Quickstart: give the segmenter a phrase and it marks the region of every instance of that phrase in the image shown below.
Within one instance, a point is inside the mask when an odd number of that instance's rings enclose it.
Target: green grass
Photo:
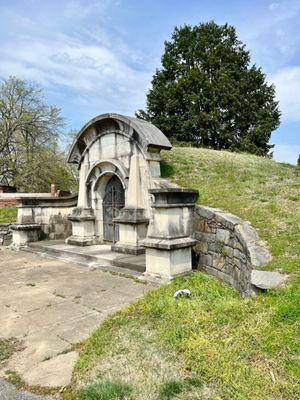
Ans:
[[[3,207],[5,208],[0,208],[0,223],[6,223],[15,222],[17,218],[17,208],[15,207]]]
[[[1,339],[0,337],[0,363],[5,361],[6,360],[16,351],[17,351],[21,349],[21,342],[16,339],[17,338]]]
[[[300,318],[299,240],[300,226],[299,198],[300,188],[299,175],[295,167],[270,160],[248,155],[191,148],[176,148],[170,152],[164,152],[163,174],[181,186],[200,189],[199,202],[231,212],[251,222],[269,246],[274,260],[265,268],[278,269],[290,274],[286,287],[249,299],[243,299],[231,288],[211,277],[198,273],[176,279],[171,283],[148,293],[144,298],[107,319],[86,341],[74,371],[71,389],[66,395],[65,399],[76,399],[78,390],[98,380],[110,380],[118,375],[132,386],[132,398],[148,400],[174,398],[184,400],[190,399],[277,400],[295,400],[300,398],[300,350],[299,346]],[[173,299],[174,291],[188,287],[192,293],[191,298]],[[203,385],[186,385],[187,380],[203,381]]]
[[[92,384],[81,390],[78,394],[78,400],[125,400],[131,398],[132,389],[130,385],[119,381],[114,382],[108,381],[102,381],[104,382],[99,381]]]
[[[24,385],[24,383],[21,378],[15,371],[7,370],[6,369],[5,374],[6,380],[15,386],[16,386],[17,389],[21,389]]]
[[[189,392],[191,388],[202,388],[202,384],[200,380],[198,379],[188,378],[188,379],[180,381],[173,380],[164,382],[161,387],[159,393],[159,397],[163,400],[170,400],[174,398],[178,398],[178,396],[185,392]]]

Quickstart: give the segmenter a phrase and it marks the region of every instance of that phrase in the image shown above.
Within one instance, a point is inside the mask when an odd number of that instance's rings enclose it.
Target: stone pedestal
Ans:
[[[39,236],[40,234],[41,228],[40,224],[32,223],[28,223],[26,224],[12,224],[11,228],[13,232],[13,245],[17,247],[25,246],[30,242],[34,242],[39,240]]]
[[[195,244],[196,240],[190,238],[192,226],[192,219],[195,202],[198,196],[198,191],[178,188],[170,189],[153,189],[148,192],[154,196],[155,200],[151,207],[153,208],[153,218],[150,223],[147,237],[139,243],[146,248],[146,271],[144,275],[165,280],[170,280],[179,275],[186,274],[192,270],[191,249]]]
[[[66,243],[69,244],[81,246],[96,244],[97,240],[95,236],[95,219],[94,210],[91,208],[86,208],[76,207],[68,217],[68,218],[72,223],[72,236],[66,239]]]
[[[139,245],[139,241],[145,238],[147,233],[147,228],[149,221],[145,216],[145,210],[140,208],[129,207],[125,207],[120,211],[120,215],[113,221],[119,224],[119,241],[111,246],[113,251],[136,255],[145,253],[145,248]]]

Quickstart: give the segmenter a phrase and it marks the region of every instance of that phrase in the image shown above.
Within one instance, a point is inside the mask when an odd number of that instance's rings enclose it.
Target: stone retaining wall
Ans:
[[[252,270],[269,262],[272,257],[248,221],[244,221],[236,216],[218,209],[198,205],[195,208],[195,218],[194,237],[198,242],[194,248],[194,250],[198,256],[198,260],[197,264],[200,269],[210,274],[215,276],[234,287],[245,296],[250,296],[252,292],[251,276]]]
[[[12,235],[11,224],[9,223],[1,223],[0,226],[0,246],[7,246],[11,244],[12,242]]]

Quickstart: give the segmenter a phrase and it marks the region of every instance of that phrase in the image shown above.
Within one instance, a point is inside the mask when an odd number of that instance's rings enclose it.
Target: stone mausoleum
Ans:
[[[18,209],[18,221],[13,227],[13,246],[24,249],[100,267],[116,268],[135,271],[145,279],[169,280],[176,276],[190,272],[192,268],[192,248],[195,266],[225,281],[247,296],[252,292],[251,278],[253,269],[267,262],[270,257],[266,249],[260,245],[259,237],[250,226],[237,217],[219,210],[194,205],[199,195],[197,190],[181,188],[161,177],[161,150],[170,150],[172,146],[167,138],[157,127],[143,120],[116,114],[103,114],[93,119],[82,128],[76,137],[68,155],[68,162],[76,164],[79,171],[79,195],[52,198],[35,195],[23,197]]]
[[[80,130],[69,152],[68,162],[77,164],[79,172],[79,191],[76,205],[69,207],[72,200],[68,198],[56,199],[51,206],[50,202],[42,204],[41,199],[37,199],[36,208],[25,199],[19,210],[18,221],[14,228],[13,242],[17,245],[24,245],[43,237],[55,238],[66,234],[66,244],[72,246],[92,246],[102,244],[110,244],[112,252],[136,256],[145,254],[145,275],[167,279],[191,271],[191,247],[197,242],[191,238],[194,207],[198,194],[196,190],[182,189],[162,178],[160,170],[161,150],[168,150],[172,147],[169,141],[161,131],[153,125],[140,119],[114,114],[103,114],[93,119]],[[72,222],[71,234],[67,236],[68,230],[67,221]],[[55,218],[61,227],[57,236]],[[67,220],[63,223],[59,219]]]

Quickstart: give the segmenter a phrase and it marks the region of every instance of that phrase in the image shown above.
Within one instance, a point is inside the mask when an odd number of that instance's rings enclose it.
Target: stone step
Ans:
[[[253,286],[261,290],[267,290],[282,287],[285,283],[289,275],[285,275],[278,272],[272,271],[253,270],[251,276],[251,282]]]
[[[104,245],[97,245],[84,247],[68,245],[61,241],[41,241],[39,242],[34,242],[29,244],[24,250],[59,259],[91,267],[104,269],[105,270],[110,270],[113,272],[117,272],[134,275],[135,276],[145,272],[145,255],[134,256],[110,251],[110,246]]]

